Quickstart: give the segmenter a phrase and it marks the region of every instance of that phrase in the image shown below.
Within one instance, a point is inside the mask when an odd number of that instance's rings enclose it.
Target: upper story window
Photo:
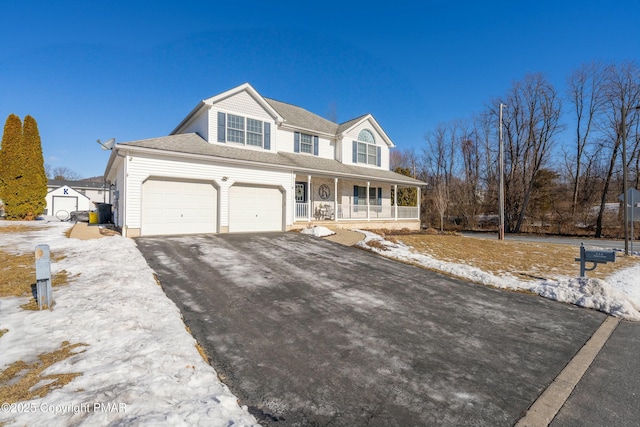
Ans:
[[[228,131],[227,140],[230,142],[245,143],[245,128],[244,117],[228,114],[227,117],[227,123]]]
[[[353,162],[377,166],[381,166],[381,148],[376,145],[374,136],[370,131],[365,129],[360,132],[358,136],[358,141],[353,141]]]
[[[312,135],[305,134],[301,133],[300,136],[300,152],[307,153],[313,153],[313,140]]]
[[[270,149],[270,123],[259,120],[232,114],[227,114],[222,112],[218,112],[218,134],[217,138],[218,142],[232,142],[237,143]]]
[[[311,135],[298,132],[294,132],[294,152],[299,153],[307,153],[312,154],[317,156],[319,151],[319,140],[318,136]]]

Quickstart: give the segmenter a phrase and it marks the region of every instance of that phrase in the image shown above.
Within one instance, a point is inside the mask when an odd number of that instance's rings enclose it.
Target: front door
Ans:
[[[306,203],[307,201],[307,183],[301,182],[296,182],[295,185],[295,199],[296,203]]]

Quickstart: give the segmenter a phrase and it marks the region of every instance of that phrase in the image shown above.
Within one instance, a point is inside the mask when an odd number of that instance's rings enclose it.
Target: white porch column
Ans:
[[[394,218],[397,222],[398,216],[398,204],[397,199],[398,187],[396,183],[394,186]]]
[[[366,200],[367,210],[367,221],[371,220],[370,219],[370,202],[369,198],[370,186],[370,182],[367,182]]]
[[[416,186],[417,192],[417,203],[418,219],[420,222],[420,217],[421,211],[420,213],[421,202],[420,204],[421,196],[421,190],[419,186],[417,188]],[[420,225],[421,227],[421,224]]]
[[[336,221],[337,223],[338,217],[338,196],[337,192],[338,186],[338,178],[334,178],[334,221]]]
[[[307,212],[308,210],[308,219],[307,217],[308,222],[311,222],[311,214],[312,202],[311,179],[311,175],[308,175],[307,188],[307,192],[308,202],[307,200],[308,207]]]

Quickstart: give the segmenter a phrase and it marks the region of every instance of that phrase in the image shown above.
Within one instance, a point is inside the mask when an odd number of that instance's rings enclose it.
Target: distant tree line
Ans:
[[[600,238],[604,234],[618,234],[622,224],[616,209],[613,214],[607,209],[622,192],[622,163],[623,131],[627,136],[627,168],[630,188],[638,188],[640,184],[640,131],[640,68],[636,62],[606,63],[593,62],[581,66],[568,76],[566,93],[559,93],[543,74],[531,74],[513,83],[507,93],[493,100],[477,115],[469,119],[442,123],[426,132],[423,146],[416,150],[392,152],[392,169],[413,170],[413,175],[429,184],[422,194],[423,222],[435,227],[477,229],[497,226],[499,183],[499,149],[498,138],[499,104],[505,104],[503,119],[505,206],[505,228],[506,232],[539,231],[565,234],[588,233]]]

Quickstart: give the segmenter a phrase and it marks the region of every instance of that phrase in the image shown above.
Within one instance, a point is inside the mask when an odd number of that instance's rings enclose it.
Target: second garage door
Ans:
[[[248,232],[279,231],[283,231],[283,193],[279,188],[271,187],[265,187],[234,185],[229,189],[229,232]]]
[[[202,182],[178,181],[159,179],[150,179],[143,183],[142,191],[141,235],[161,235],[207,233],[215,233],[217,229],[217,191],[212,183]]]

